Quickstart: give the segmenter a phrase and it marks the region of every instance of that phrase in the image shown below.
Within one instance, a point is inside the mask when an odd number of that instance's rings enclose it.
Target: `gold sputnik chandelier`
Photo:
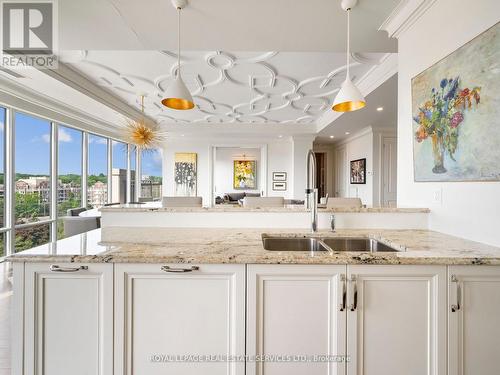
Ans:
[[[126,129],[126,137],[129,143],[134,145],[141,150],[153,150],[161,147],[162,143],[166,140],[167,134],[161,130],[160,125],[153,123],[146,123],[144,112],[144,95],[141,95],[141,108],[142,116],[140,120],[134,120],[126,119],[125,127]]]

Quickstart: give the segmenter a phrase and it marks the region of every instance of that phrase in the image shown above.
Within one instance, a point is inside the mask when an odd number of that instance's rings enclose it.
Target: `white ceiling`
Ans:
[[[341,52],[345,50],[346,27],[346,16],[340,5],[340,0],[189,0],[189,6],[182,12],[184,50],[199,51],[215,50],[240,51]],[[169,0],[64,0],[58,2],[59,12],[59,41],[61,50],[75,49],[96,50],[176,50],[177,28],[176,12]],[[386,32],[378,31],[379,27],[401,0],[359,0],[358,5],[353,9],[351,18],[353,51],[364,52],[397,52],[397,41],[387,37]]]
[[[61,57],[71,68],[123,100],[129,105],[139,108],[139,95],[146,95],[146,114],[157,122],[164,124],[190,124],[197,123],[220,124],[259,124],[312,124],[326,111],[330,110],[334,98],[345,76],[345,55],[341,53],[265,52],[187,52],[182,54],[183,60],[181,66],[183,78],[194,98],[196,109],[188,111],[179,111],[166,108],[161,103],[165,89],[170,85],[177,69],[176,54],[170,52],[152,51],[70,51],[63,53]],[[351,74],[354,80],[364,75],[387,54],[377,53],[354,54],[351,63]]]
[[[366,97],[367,103],[366,107],[361,110],[349,113],[346,113],[319,132],[315,142],[320,143],[333,143],[344,140],[365,128],[370,126],[374,129],[391,129],[395,131],[397,127],[397,95],[398,75],[395,74]],[[376,110],[380,107],[384,109],[381,112]],[[333,134],[334,138],[330,138]]]

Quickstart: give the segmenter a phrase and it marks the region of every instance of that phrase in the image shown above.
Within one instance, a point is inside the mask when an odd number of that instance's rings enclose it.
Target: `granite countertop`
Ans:
[[[500,265],[500,248],[462,239],[436,232],[424,230],[398,230],[348,229],[335,232],[320,231],[314,235],[299,229],[276,230],[256,229],[145,228],[116,228],[96,230],[18,253],[7,258],[10,262],[38,262],[171,263],[222,264],[227,263],[254,264],[399,264]],[[306,252],[267,251],[263,249],[262,240],[262,236],[368,237],[376,239],[401,251],[386,253],[334,252],[318,252],[313,254]]]
[[[299,213],[309,211],[302,205],[288,205],[284,207],[247,208],[236,205],[224,205],[213,207],[161,207],[161,205],[156,205],[125,204],[113,206],[103,207],[98,210],[102,212],[179,212],[183,213],[190,212],[202,213],[221,212],[282,212],[291,213],[295,212]],[[414,208],[392,207],[340,207],[336,208],[318,208],[319,213],[323,212],[327,213],[331,212],[342,213],[428,213],[431,211],[427,208]]]

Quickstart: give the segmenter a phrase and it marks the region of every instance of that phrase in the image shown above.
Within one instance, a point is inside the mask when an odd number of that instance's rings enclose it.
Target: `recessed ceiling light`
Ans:
[[[280,135],[279,134],[278,138],[282,138],[284,136]]]
[[[382,107],[377,107],[377,109],[376,110],[380,112],[381,110],[382,112],[384,108]]]
[[[345,135],[349,135],[351,133],[349,132],[345,132]]]
[[[330,135],[330,138],[333,139],[334,137],[334,135]]]
[[[181,137],[184,137],[186,135],[182,134],[181,133]]]

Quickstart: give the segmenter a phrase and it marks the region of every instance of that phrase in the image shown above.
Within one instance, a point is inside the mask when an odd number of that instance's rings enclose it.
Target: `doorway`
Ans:
[[[335,197],[346,197],[347,185],[347,157],[346,150],[345,146],[335,149]]]
[[[318,190],[318,202],[321,197],[326,197],[327,190],[326,183],[326,153],[322,152],[315,152],[316,162],[316,170],[317,170],[315,183]]]

